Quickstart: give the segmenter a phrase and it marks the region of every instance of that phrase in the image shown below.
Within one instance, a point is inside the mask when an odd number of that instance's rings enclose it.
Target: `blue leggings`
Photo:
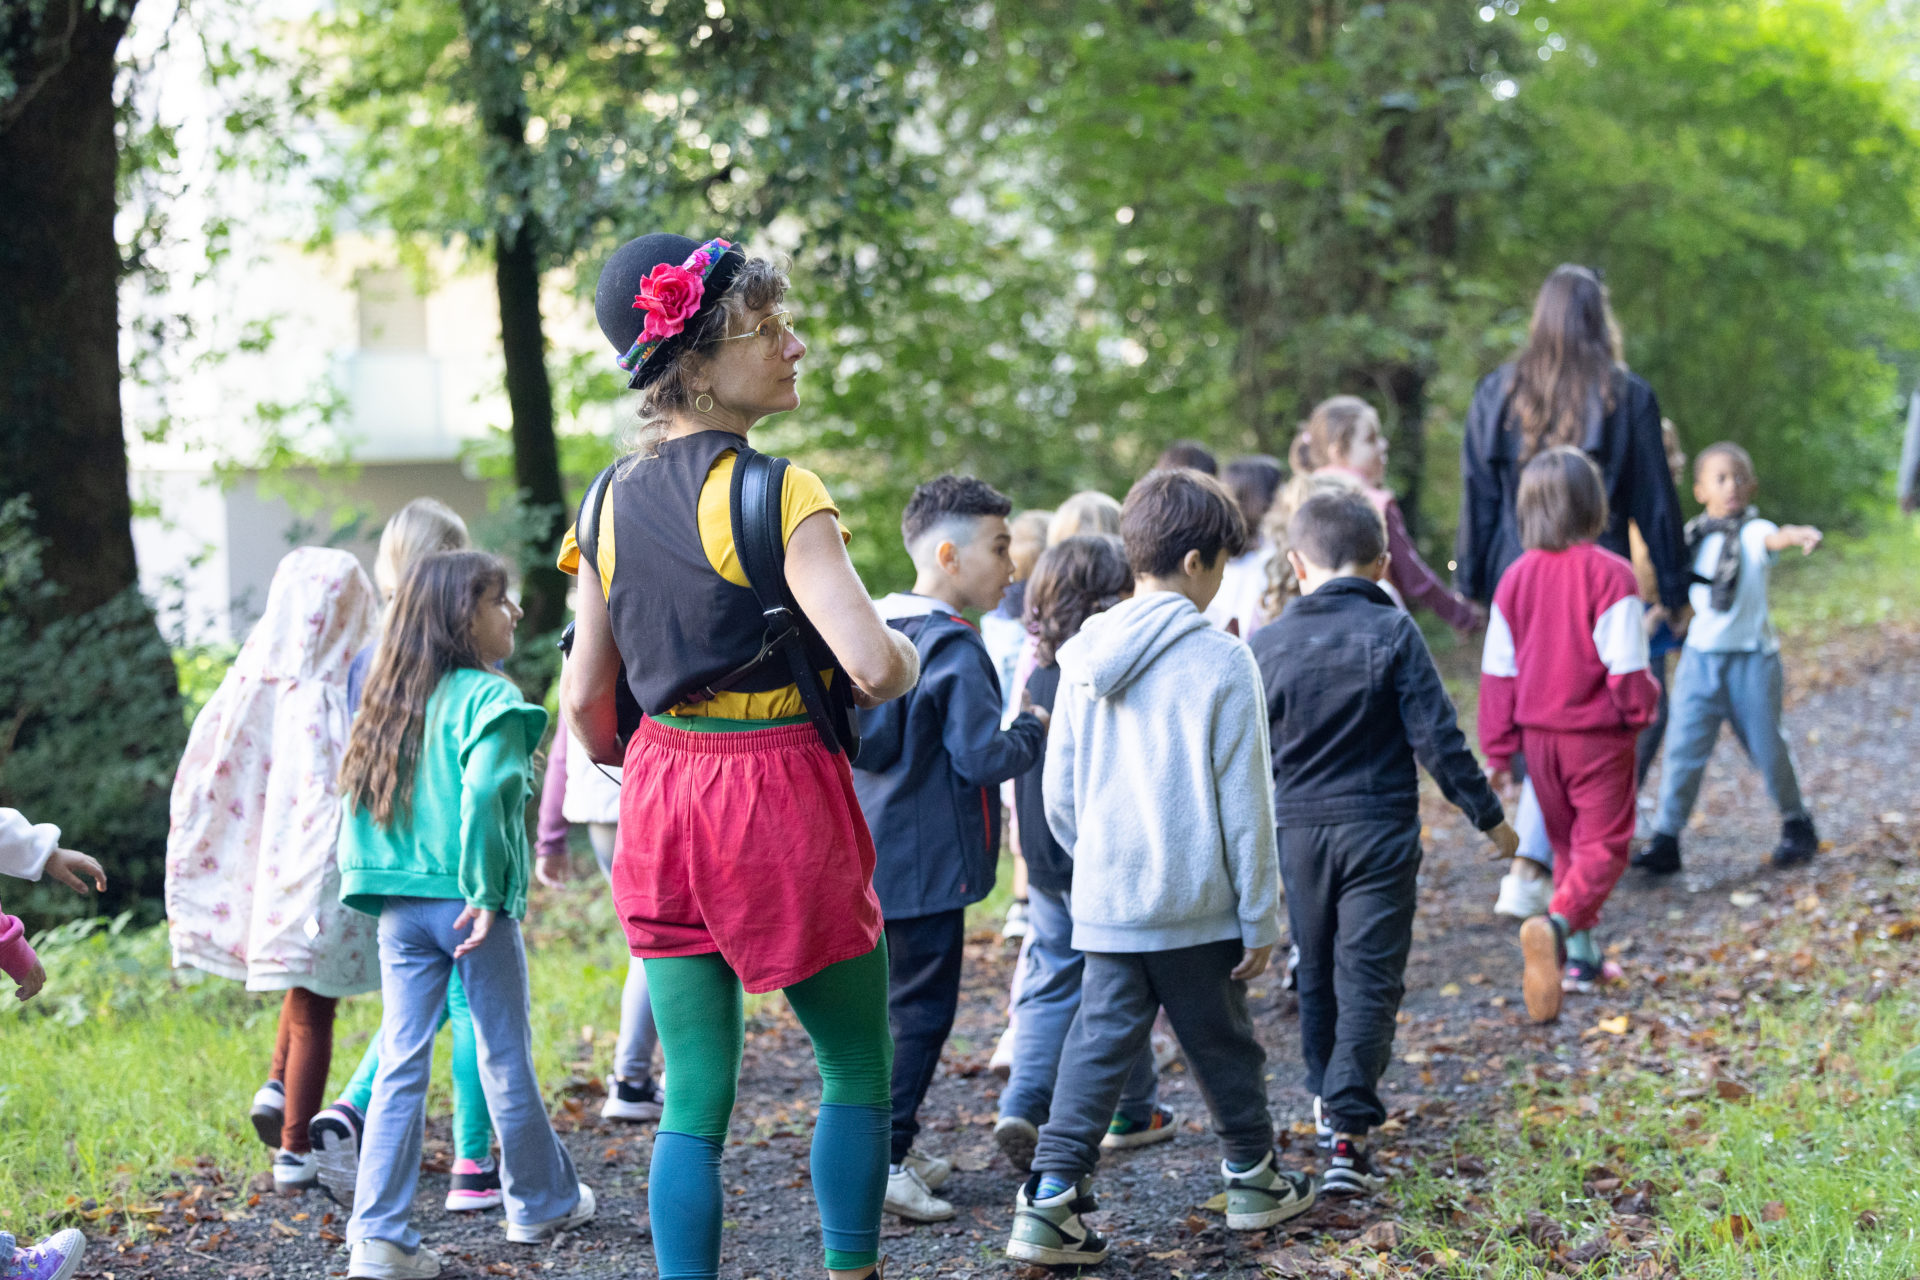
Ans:
[[[715,1280],[718,1272],[723,1211],[720,1160],[734,1105],[745,1040],[741,981],[720,955],[645,960],[646,975],[667,1064],[664,1112],[654,1144],[649,1183],[649,1208],[660,1280]],[[884,939],[870,953],[833,965],[783,991],[814,1045],[824,1091],[811,1150],[811,1175],[821,1217],[827,1267],[836,1271],[875,1265],[888,1169],[891,1102],[892,1042],[888,1027],[888,965]]]

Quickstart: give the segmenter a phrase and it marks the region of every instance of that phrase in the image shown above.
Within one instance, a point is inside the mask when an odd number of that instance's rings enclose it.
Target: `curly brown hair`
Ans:
[[[1026,626],[1034,637],[1040,666],[1052,666],[1059,647],[1078,633],[1088,618],[1107,609],[1132,594],[1133,578],[1122,542],[1113,535],[1093,534],[1071,536],[1049,547],[1038,560],[1026,590]]]

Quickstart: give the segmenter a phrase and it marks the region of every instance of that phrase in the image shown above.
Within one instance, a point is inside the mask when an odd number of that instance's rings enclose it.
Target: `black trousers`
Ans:
[[[898,1165],[909,1151],[920,1128],[917,1113],[937,1069],[942,1050],[954,1024],[960,991],[964,940],[964,909],[957,909],[926,916],[887,920],[884,925],[890,965],[889,1012],[894,1044],[892,1088],[891,1162]]]
[[[1337,1132],[1363,1134],[1387,1119],[1376,1085],[1390,1062],[1416,904],[1417,875],[1422,856],[1417,819],[1390,819],[1279,829],[1279,857],[1294,943],[1299,946],[1298,993],[1306,1089],[1322,1098],[1326,1118]]]

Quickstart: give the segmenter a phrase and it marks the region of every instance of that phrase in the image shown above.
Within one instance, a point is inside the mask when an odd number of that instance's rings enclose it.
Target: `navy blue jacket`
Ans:
[[[1581,446],[1600,468],[1608,500],[1608,522],[1597,542],[1622,557],[1629,557],[1628,522],[1638,524],[1654,568],[1661,602],[1675,612],[1685,605],[1691,580],[1678,496],[1665,456],[1659,404],[1649,384],[1631,372],[1619,371],[1613,384],[1614,408],[1607,414],[1596,399]],[[1502,574],[1521,553],[1516,509],[1521,441],[1517,427],[1508,417],[1514,367],[1510,362],[1479,380],[1468,414],[1462,445],[1462,506],[1457,535],[1455,587],[1470,599],[1490,604]]]
[[[893,597],[883,602],[883,613],[924,608],[928,611],[889,618],[889,625],[912,638],[921,657],[918,685],[901,698],[861,712],[862,746],[853,771],[854,785],[876,846],[875,887],[887,919],[913,918],[960,908],[985,898],[994,885],[1001,835],[999,784],[1026,771],[1044,755],[1045,731],[1032,713],[1021,713],[1005,731],[1000,727],[1003,703],[995,667],[978,632],[943,606],[917,597]]]
[[[1249,642],[1262,674],[1269,714],[1277,823],[1281,828],[1330,825],[1381,817],[1418,822],[1417,756],[1449,799],[1483,832],[1502,822],[1503,809],[1458,726],[1456,714],[1418,626],[1374,582],[1343,576],[1288,604],[1280,618],[1256,631]]]

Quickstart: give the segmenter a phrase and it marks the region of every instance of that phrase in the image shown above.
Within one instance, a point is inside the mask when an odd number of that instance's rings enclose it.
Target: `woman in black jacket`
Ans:
[[[1690,573],[1679,504],[1662,437],[1660,408],[1651,386],[1624,366],[1620,333],[1600,277],[1586,267],[1568,264],[1553,270],[1537,295],[1526,345],[1516,358],[1479,380],[1469,411],[1462,448],[1463,499],[1456,544],[1456,588],[1468,598],[1489,605],[1502,574],[1522,552],[1515,507],[1520,471],[1539,451],[1558,445],[1578,445],[1600,466],[1608,499],[1608,521],[1598,543],[1624,558],[1630,556],[1628,524],[1638,526],[1653,565],[1661,609],[1676,634],[1684,634]],[[1522,849],[1502,886],[1497,912],[1516,916],[1543,913],[1550,855],[1531,795],[1523,795],[1515,823],[1522,836]]]

